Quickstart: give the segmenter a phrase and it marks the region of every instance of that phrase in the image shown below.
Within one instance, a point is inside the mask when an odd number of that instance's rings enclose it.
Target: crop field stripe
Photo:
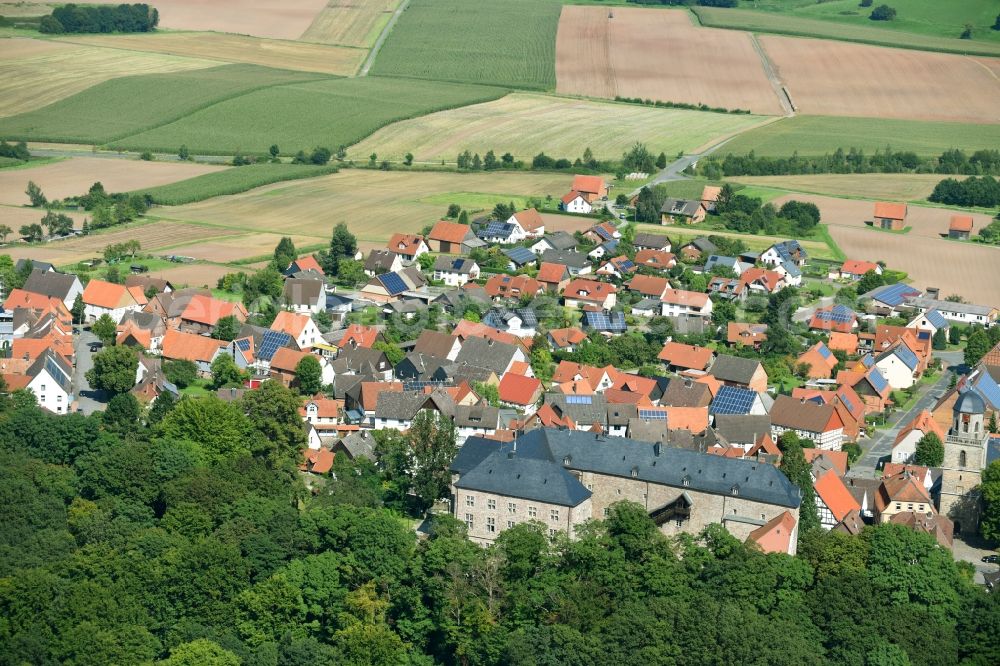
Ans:
[[[504,86],[536,90],[547,90],[555,88],[555,42],[561,4],[561,0],[412,0],[394,26],[376,58],[372,72],[379,75]]]
[[[86,143],[103,144],[140,132],[171,123],[214,104],[279,85],[337,78],[329,75],[273,69],[254,65],[235,64],[172,74],[157,74],[122,77],[98,84],[72,96],[49,105],[39,110],[0,120],[0,134],[8,139],[70,143]],[[110,127],[100,134],[90,126],[98,118],[122,119],[126,97],[135,96],[152,86],[163,96],[178,95],[180,91],[170,91],[169,87],[182,87],[190,81],[191,86],[201,86],[199,103],[186,105],[182,102],[175,105],[175,113],[156,117],[155,121],[141,125],[136,115],[118,124],[122,125],[131,121],[133,126],[115,131]],[[51,125],[60,126],[68,122],[87,123],[88,128],[75,131],[66,129],[52,130]],[[228,81],[230,90],[220,96],[212,93],[222,81]],[[239,86],[241,77],[249,83],[270,76],[272,81]],[[49,129],[43,128],[46,120],[51,124]],[[157,105],[153,115],[164,107]],[[142,113],[146,109],[137,109],[136,114]],[[168,150],[176,150],[178,146],[170,146]]]
[[[790,36],[832,39],[879,46],[965,55],[1000,56],[1000,44],[994,44],[917,34],[815,19],[742,9],[697,7],[690,8],[702,26]],[[873,34],[877,29],[882,35]],[[891,36],[900,38],[894,40]]]
[[[137,191],[137,193],[150,196],[155,203],[165,205],[178,205],[200,201],[218,196],[237,194],[265,185],[277,182],[309,178],[336,172],[337,166],[255,164],[198,176],[167,185]]]
[[[171,123],[125,137],[115,142],[115,147],[140,150],[171,151],[183,143],[195,154],[230,154],[237,149],[252,152],[264,152],[274,142],[286,151],[308,150],[317,145],[352,145],[389,124],[433,112],[497,99],[508,91],[502,88],[453,83],[379,77],[328,79],[270,87],[210,106]]]

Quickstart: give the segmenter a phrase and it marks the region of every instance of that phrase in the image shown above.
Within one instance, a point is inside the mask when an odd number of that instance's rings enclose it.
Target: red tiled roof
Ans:
[[[863,275],[870,270],[876,270],[879,265],[873,262],[856,260],[846,260],[840,269],[841,273],[846,273],[854,275]]]
[[[537,280],[542,283],[557,284],[568,277],[568,272],[565,265],[548,262],[541,262],[537,276]]]
[[[309,355],[307,352],[298,351],[287,347],[282,347],[277,350],[273,356],[270,365],[270,370],[290,374],[294,373],[299,362],[304,358]]]
[[[644,249],[638,251],[635,256],[635,263],[641,265],[649,266],[657,268],[669,268],[676,264],[676,256],[672,253],[654,249]]]
[[[568,204],[577,198],[582,198],[586,199],[583,194],[575,190],[572,190],[562,197],[561,200],[563,204]]]
[[[442,241],[452,243],[461,243],[471,231],[470,226],[453,222],[443,221],[439,221],[433,227],[428,237],[431,240]]]
[[[895,439],[894,443],[894,447],[901,443],[909,434],[915,430],[925,435],[932,432],[938,436],[942,443],[946,440],[946,436],[942,428],[933,417],[933,415],[927,410],[922,410],[916,417],[902,428]]]
[[[181,319],[209,326],[215,326],[222,317],[233,316],[243,322],[247,316],[246,310],[241,303],[226,301],[200,294],[195,294],[190,300],[181,315]]]
[[[108,309],[115,309],[126,306],[132,303],[134,299],[125,286],[95,279],[89,282],[85,288],[82,297],[85,304]]]
[[[874,214],[876,218],[882,218],[904,220],[907,213],[907,205],[903,203],[876,202],[874,210]]]
[[[727,326],[727,341],[731,344],[755,345],[767,339],[767,324],[759,324],[739,322],[729,322]]]
[[[669,283],[667,279],[662,277],[643,275],[635,275],[626,285],[628,289],[650,297],[660,298],[669,287]]]
[[[533,404],[537,399],[542,387],[540,380],[508,372],[504,374],[498,387],[499,397],[501,401],[522,406]]]
[[[659,359],[666,362],[670,365],[688,369],[703,370],[707,368],[711,361],[714,353],[711,349],[671,341],[666,343],[658,355]]]
[[[752,267],[742,272],[739,278],[739,286],[738,290],[741,291],[748,285],[752,283],[760,283],[768,292],[772,292],[777,288],[783,277],[780,273],[770,270],[756,267]]]
[[[532,340],[529,338],[520,338],[512,334],[502,331],[500,331],[480,322],[472,322],[464,319],[459,321],[451,335],[458,338],[463,341],[468,338],[473,337],[490,339],[508,344],[521,346],[523,348],[529,347]]]
[[[788,553],[796,526],[795,518],[788,511],[784,511],[778,516],[752,531],[748,537],[748,541],[754,542],[764,553]]]
[[[860,510],[860,506],[835,470],[829,470],[814,483],[816,493],[831,512],[836,521],[841,521],[850,510]]]
[[[848,463],[848,455],[846,451],[835,451],[812,448],[802,448],[803,454],[807,463],[811,464],[818,458],[823,457],[827,459],[840,474],[842,476],[846,474]]]
[[[395,233],[389,240],[386,247],[391,251],[395,253],[410,256],[415,255],[424,241],[423,236],[411,234]]]
[[[859,340],[857,334],[835,331],[830,333],[827,346],[831,351],[840,350],[852,355],[857,352],[858,344]]]
[[[561,348],[579,344],[588,337],[581,329],[571,327],[569,328],[555,329],[548,331],[555,346]]]
[[[382,392],[403,392],[403,382],[393,382],[362,382],[361,389],[361,406],[366,411],[373,411],[377,403],[378,394]]]
[[[949,231],[971,232],[974,225],[974,221],[972,217],[967,215],[951,215]]]
[[[534,208],[530,208],[516,213],[515,212],[514,217],[525,232],[532,233],[543,227],[545,223],[539,212]]]
[[[606,188],[606,184],[600,176],[584,175],[575,175],[570,189],[583,193],[602,194]]]
[[[297,339],[311,320],[308,316],[288,311],[280,311],[270,326],[271,330],[284,332],[291,336],[293,339]]]
[[[323,275],[324,271],[316,259],[311,255],[296,259],[293,263],[297,266],[300,271],[304,271],[311,270]]]
[[[504,274],[498,274],[489,278],[485,286],[486,293],[492,297],[519,297],[524,294],[535,295],[542,289],[542,284],[537,280],[527,275],[518,275],[512,276]]]
[[[301,468],[306,471],[318,474],[325,474],[330,471],[334,463],[335,455],[331,450],[324,448],[314,450],[306,448],[303,452],[304,462]]]
[[[189,333],[185,333],[172,329],[166,331],[162,344],[162,356],[167,359],[176,359],[210,363],[217,351],[228,344],[227,342]]]
[[[578,278],[571,281],[566,287],[563,293],[564,297],[571,299],[598,302],[603,302],[609,294],[617,294],[617,288],[611,284],[583,278]]]
[[[670,429],[684,429],[696,434],[706,431],[709,424],[709,416],[708,407],[678,407],[668,406],[663,408],[667,415],[667,424]]]
[[[699,309],[705,307],[709,300],[709,296],[704,293],[673,289],[667,289],[661,298],[661,301],[676,305],[682,305],[694,307]]]
[[[909,472],[905,471],[894,476],[884,477],[875,498],[875,504],[877,511],[881,512],[890,504],[894,502],[919,503],[931,504],[931,499],[921,481]]]
[[[346,329],[339,346],[343,347],[353,341],[358,348],[371,348],[376,341],[379,335],[378,329],[368,326],[364,326],[357,324],[352,324]]]

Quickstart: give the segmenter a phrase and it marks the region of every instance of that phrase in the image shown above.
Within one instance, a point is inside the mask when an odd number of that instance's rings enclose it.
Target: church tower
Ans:
[[[978,488],[985,465],[988,434],[985,421],[986,406],[982,398],[975,390],[965,389],[960,394],[953,408],[952,424],[944,444],[939,512],[954,521],[956,534],[976,532],[978,526],[980,507]]]

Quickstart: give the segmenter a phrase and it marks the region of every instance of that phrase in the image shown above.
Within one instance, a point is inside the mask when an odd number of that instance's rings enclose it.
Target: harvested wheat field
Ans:
[[[326,0],[149,0],[147,2],[159,11],[159,27],[165,29],[215,31],[285,39],[297,39],[309,26],[315,17],[328,4]],[[121,0],[88,0],[88,4],[121,4]],[[49,0],[42,2],[27,0],[27,4],[51,4]],[[45,9],[38,13],[47,13]]]
[[[47,261],[57,265],[67,265],[101,255],[104,248],[110,245],[131,240],[139,240],[143,252],[155,252],[187,241],[192,242],[217,238],[240,233],[233,229],[156,221],[132,224],[105,232],[88,235],[31,246],[20,244],[13,244],[3,249],[3,253],[11,255],[15,259],[28,257],[42,261]]]
[[[796,192],[843,197],[900,201],[909,201],[926,199],[943,176],[935,174],[821,174],[817,175],[787,176],[743,176],[732,179],[742,184],[789,190]]]
[[[304,41],[352,46],[367,48],[372,46],[398,6],[401,0],[329,0],[328,4],[315,17],[300,39]]]
[[[127,49],[133,52],[151,52],[161,54],[180,55],[230,63],[245,63],[284,69],[341,75],[354,75],[367,53],[364,49],[271,39],[263,39],[234,34],[183,32],[159,32],[153,34],[94,35],[76,35],[60,38],[61,42],[104,47],[111,49]],[[221,62],[211,62],[209,66],[217,66]]]
[[[759,114],[783,114],[784,110],[755,50],[749,33],[694,26],[687,11],[593,6],[564,6],[560,18],[556,46],[557,91],[561,93],[612,98],[617,96],[708,105],[733,109],[747,109]]]
[[[905,225],[911,229],[907,234],[893,234],[869,228],[866,222],[872,222],[874,211],[874,201],[841,199],[823,196],[794,194],[776,199],[771,203],[779,207],[787,200],[793,199],[815,203],[820,209],[822,223],[834,227],[843,226],[861,228],[873,236],[890,235],[899,239],[903,243],[916,236],[927,238],[938,239],[947,234],[951,216],[957,214],[969,214],[974,218],[975,230],[989,224],[991,219],[989,215],[974,213],[966,213],[951,209],[909,205]]]
[[[594,218],[556,213],[540,213],[545,225],[545,230],[547,234],[555,231],[566,231],[571,233],[585,230],[593,226],[596,221]]]
[[[235,269],[215,264],[193,263],[195,264],[182,264],[175,267],[150,271],[149,276],[169,280],[173,285],[178,287],[182,286],[215,288],[220,278],[228,273],[235,272]]]
[[[37,109],[77,93],[91,86],[119,76],[172,72],[212,67],[219,63],[189,57],[121,51],[46,40],[13,38],[0,40],[0,117]]]
[[[846,42],[764,35],[759,38],[784,84],[788,87],[797,110],[805,114],[812,114],[988,123],[1000,122],[1000,80],[985,58],[976,59],[958,55],[879,47]]]
[[[510,192],[529,196],[562,195],[571,185],[572,175],[525,173],[484,173],[468,174],[446,173],[412,173],[347,170],[339,173],[312,179],[266,186],[244,193],[177,207],[156,208],[155,214],[164,218],[230,228],[241,232],[254,231],[314,238],[316,243],[327,241],[336,223],[346,222],[360,243],[383,244],[394,232],[416,232],[439,219],[445,212],[447,204],[429,203],[419,199],[465,192],[497,193],[495,203],[508,200]]]
[[[224,237],[211,240],[173,246],[166,248],[171,253],[219,263],[228,263],[271,254],[281,239],[281,234],[261,233]],[[298,236],[290,237],[297,248],[317,244],[317,239],[312,237]]]
[[[978,304],[1000,306],[1000,272],[996,269],[1000,258],[1000,248],[977,244],[949,241],[909,234],[903,236],[854,227],[830,226],[830,233],[850,259],[873,261],[884,260],[890,268],[906,271],[909,275],[907,282],[918,288],[938,287],[944,296],[956,294]]]
[[[770,119],[758,116],[709,113],[520,93],[514,93],[495,101],[452,109],[391,124],[349,149],[349,157],[365,160],[374,151],[381,158],[400,161],[407,152],[414,154],[416,162],[455,162],[457,155],[465,150],[482,155],[492,149],[498,156],[508,152],[518,159],[528,161],[540,152],[556,158],[577,158],[589,146],[596,159],[618,159],[638,140],[655,153],[673,155],[680,151],[690,152],[766,122]]]
[[[95,182],[101,182],[107,192],[126,192],[171,183],[227,168],[228,167],[182,162],[157,162],[90,157],[74,157],[37,167],[8,170],[0,170],[0,204],[17,205],[26,205],[30,203],[25,191],[29,181],[35,182],[50,201],[85,194]]]

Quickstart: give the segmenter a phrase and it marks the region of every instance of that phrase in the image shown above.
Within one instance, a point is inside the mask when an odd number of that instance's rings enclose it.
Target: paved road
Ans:
[[[944,371],[938,381],[924,390],[911,409],[904,413],[896,412],[889,418],[890,428],[876,432],[871,444],[864,452],[862,456],[851,468],[847,475],[851,476],[871,478],[880,460],[890,456],[893,443],[901,429],[915,418],[920,411],[933,407],[939,397],[948,387],[952,373],[951,368],[956,367],[962,356],[960,352],[935,352],[935,357],[948,365],[949,369]]]
[[[693,165],[702,158],[715,152],[735,137],[730,137],[722,141],[699,153],[690,155],[686,155],[669,164],[662,170],[649,182],[642,187],[652,186],[661,183],[680,180],[684,180],[689,178],[682,173],[688,166]],[[637,195],[642,188],[640,187],[632,191],[628,196],[631,197]]]
[[[409,4],[409,0],[403,0],[390,19],[376,41],[362,67],[358,74],[359,78],[367,75],[386,39],[400,16]]]
[[[74,371],[73,384],[78,409],[82,410],[83,414],[90,414],[96,411],[103,411],[109,398],[104,392],[92,389],[86,379],[85,373],[93,367],[92,353],[89,348],[90,343],[98,342],[98,338],[88,330],[79,329],[79,333],[74,338],[74,345],[77,365]]]

